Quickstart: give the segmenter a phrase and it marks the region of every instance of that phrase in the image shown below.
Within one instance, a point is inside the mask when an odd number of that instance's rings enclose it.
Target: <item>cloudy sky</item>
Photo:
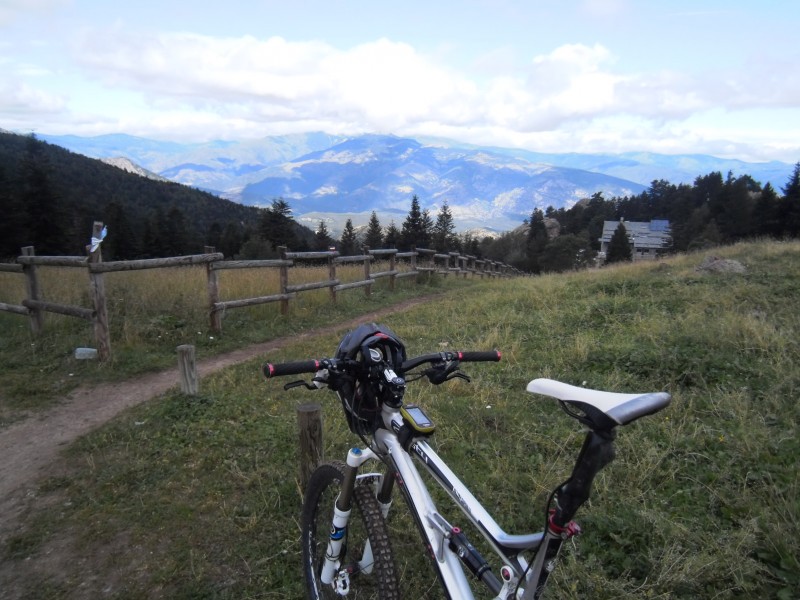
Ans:
[[[349,135],[372,132],[411,136],[439,136],[482,145],[497,145],[549,152],[625,152],[702,153],[754,161],[777,159],[792,163],[800,161],[800,0],[422,0],[227,0],[222,2],[159,0],[112,2],[105,0],[0,0],[0,127],[20,133],[95,135],[118,132],[167,140],[242,139],[309,131]]]

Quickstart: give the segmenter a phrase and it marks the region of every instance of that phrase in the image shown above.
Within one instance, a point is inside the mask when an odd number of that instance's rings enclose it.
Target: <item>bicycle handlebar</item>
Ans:
[[[341,362],[334,359],[325,359],[321,360],[310,360],[290,362],[274,364],[270,363],[266,363],[262,366],[262,370],[266,378],[309,373],[315,373],[319,370],[332,367],[334,362]]]
[[[501,353],[497,351],[471,351],[457,352],[447,351],[422,355],[404,361],[397,374],[401,376],[407,372],[425,363],[470,362],[497,362],[501,360]],[[359,364],[354,361],[348,361],[332,358],[278,363],[264,363],[262,369],[264,376],[268,379],[273,377],[311,373],[315,373],[321,369],[342,370],[350,363],[354,365]]]
[[[401,375],[425,363],[443,363],[456,361],[461,362],[497,362],[501,360],[501,353],[498,351],[471,351],[459,352],[445,351],[417,356],[404,361],[401,370]]]

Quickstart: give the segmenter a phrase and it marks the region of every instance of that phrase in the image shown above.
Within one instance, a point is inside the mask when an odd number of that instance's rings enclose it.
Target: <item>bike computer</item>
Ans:
[[[432,421],[419,406],[412,404],[401,406],[400,412],[407,424],[418,433],[423,434],[430,434],[435,430],[435,426]]]

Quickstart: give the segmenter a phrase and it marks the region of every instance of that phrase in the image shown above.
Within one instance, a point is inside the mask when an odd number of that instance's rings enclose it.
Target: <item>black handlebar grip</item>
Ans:
[[[469,351],[465,352],[458,352],[458,359],[462,362],[497,362],[501,360],[501,353],[498,351]]]
[[[277,364],[265,363],[262,368],[264,375],[266,378],[307,373],[316,373],[321,367],[321,362],[317,360],[302,361],[282,363]]]

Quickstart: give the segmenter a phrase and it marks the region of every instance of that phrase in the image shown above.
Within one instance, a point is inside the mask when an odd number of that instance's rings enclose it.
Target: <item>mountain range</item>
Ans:
[[[337,235],[348,217],[356,226],[365,224],[374,210],[384,226],[393,220],[398,227],[408,213],[411,197],[417,195],[421,208],[430,210],[432,218],[446,201],[458,230],[490,234],[514,229],[536,208],[567,207],[600,191],[607,198],[635,195],[647,189],[652,181],[662,179],[674,183],[692,183],[697,177],[716,171],[749,176],[763,184],[770,182],[777,191],[788,181],[794,166],[783,162],[752,163],[703,155],[538,153],[517,149],[472,146],[441,139],[416,139],[370,134],[349,138],[323,133],[307,133],[251,140],[184,143],[148,139],[119,134],[92,137],[37,135],[39,139],[150,177],[159,177],[201,189],[246,205],[267,206],[279,196],[288,202],[296,220],[314,229],[324,219],[330,232]]]

